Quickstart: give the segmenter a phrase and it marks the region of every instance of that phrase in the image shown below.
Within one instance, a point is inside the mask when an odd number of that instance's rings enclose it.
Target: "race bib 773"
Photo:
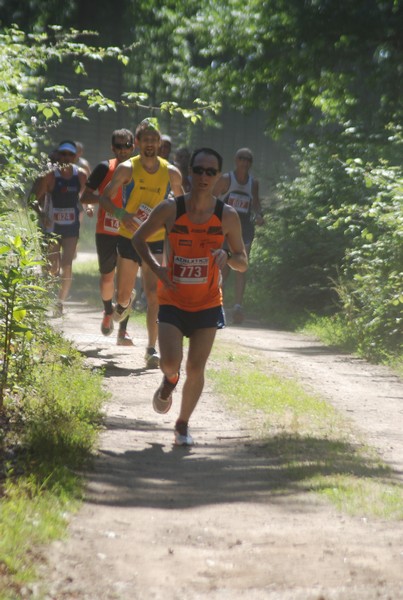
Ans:
[[[175,256],[173,266],[173,280],[175,283],[190,284],[197,284],[206,283],[208,279],[209,259],[208,257],[198,258],[188,258],[177,256]]]

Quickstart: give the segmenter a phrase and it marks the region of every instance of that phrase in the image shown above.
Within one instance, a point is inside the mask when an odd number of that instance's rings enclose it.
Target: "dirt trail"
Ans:
[[[40,574],[49,589],[47,600],[172,600],[181,599],[238,600],[348,600],[403,599],[403,524],[346,516],[302,490],[298,481],[285,483],[276,473],[283,466],[275,464],[248,427],[223,409],[207,385],[194,416],[191,430],[197,444],[193,449],[174,448],[172,431],[180,394],[176,393],[172,412],[162,416],[153,413],[150,399],[161,378],[160,372],[144,370],[145,332],[128,323],[136,344],[132,349],[115,346],[115,336],[106,339],[99,333],[100,315],[83,305],[71,303],[61,325],[65,332],[88,357],[89,362],[106,368],[105,385],[113,395],[106,408],[106,419],[93,469],[87,475],[87,496],[81,511],[71,519],[68,539],[52,544]],[[218,334],[218,340],[241,346],[270,359],[274,366],[300,378],[307,387],[321,393],[354,419],[355,425],[396,471],[397,477],[403,477],[403,382],[386,370],[329,350],[313,340],[283,332],[263,330],[246,325],[240,328],[229,327]],[[33,591],[34,598],[44,586],[40,582]]]
[[[238,344],[251,353],[258,352],[267,358],[286,375],[297,377],[305,386],[328,400],[338,409],[344,412],[354,421],[356,426],[365,436],[369,444],[377,448],[382,457],[396,472],[403,482],[403,380],[383,366],[372,365],[361,359],[347,354],[343,354],[325,346],[313,338],[292,333],[243,326],[235,331],[233,327],[224,330],[219,338],[233,344]]]

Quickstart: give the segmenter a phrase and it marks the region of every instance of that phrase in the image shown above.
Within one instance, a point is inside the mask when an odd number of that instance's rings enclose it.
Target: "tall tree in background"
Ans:
[[[236,109],[265,111],[269,134],[278,137],[283,131],[292,131],[293,135],[316,136],[324,126],[333,133],[347,129],[368,144],[384,144],[395,128],[402,122],[403,0],[341,0],[337,2],[326,0],[229,0],[213,0],[205,4],[191,0],[167,0],[162,3],[152,0],[124,0],[117,8],[105,0],[100,0],[95,8],[89,0],[73,1],[61,5],[55,0],[33,0],[28,4],[21,0],[2,6],[3,24],[15,22],[24,29],[55,24],[96,30],[100,33],[99,44],[133,45],[131,65],[128,70],[134,90],[149,92],[152,102],[174,100],[183,104],[198,97],[208,101],[215,100]]]
[[[165,2],[159,13],[162,20],[173,28],[171,54],[173,58],[162,83],[169,83],[174,94],[192,91],[198,95],[222,101],[233,107],[245,110],[261,109],[266,113],[269,133],[276,136],[287,130],[301,134],[318,132],[318,125],[338,130],[353,126],[360,137],[384,143],[391,131],[402,122],[403,4],[400,0],[342,0],[336,3],[325,0],[252,0],[247,3],[240,0],[229,0],[225,2],[210,2],[205,6],[195,2]]]

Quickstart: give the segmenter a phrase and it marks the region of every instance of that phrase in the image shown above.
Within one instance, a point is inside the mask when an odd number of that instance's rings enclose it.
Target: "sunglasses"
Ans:
[[[113,144],[114,148],[119,149],[127,149],[132,148],[133,144],[132,142],[127,142],[125,143],[115,143]]]
[[[74,153],[67,151],[59,151],[59,153],[61,156],[65,156],[74,157],[75,155]]]
[[[240,160],[244,160],[249,162],[253,162],[252,161],[251,157],[242,155],[241,155],[237,157]]]
[[[218,169],[210,167],[205,168],[201,166],[192,166],[192,171],[193,173],[198,175],[202,175],[205,173],[208,177],[216,176],[218,172]]]

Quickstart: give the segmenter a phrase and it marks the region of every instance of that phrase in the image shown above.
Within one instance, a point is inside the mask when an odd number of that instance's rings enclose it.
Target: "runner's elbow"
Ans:
[[[144,242],[143,235],[141,228],[140,228],[136,230],[131,239],[132,246],[137,250],[141,247]]]

